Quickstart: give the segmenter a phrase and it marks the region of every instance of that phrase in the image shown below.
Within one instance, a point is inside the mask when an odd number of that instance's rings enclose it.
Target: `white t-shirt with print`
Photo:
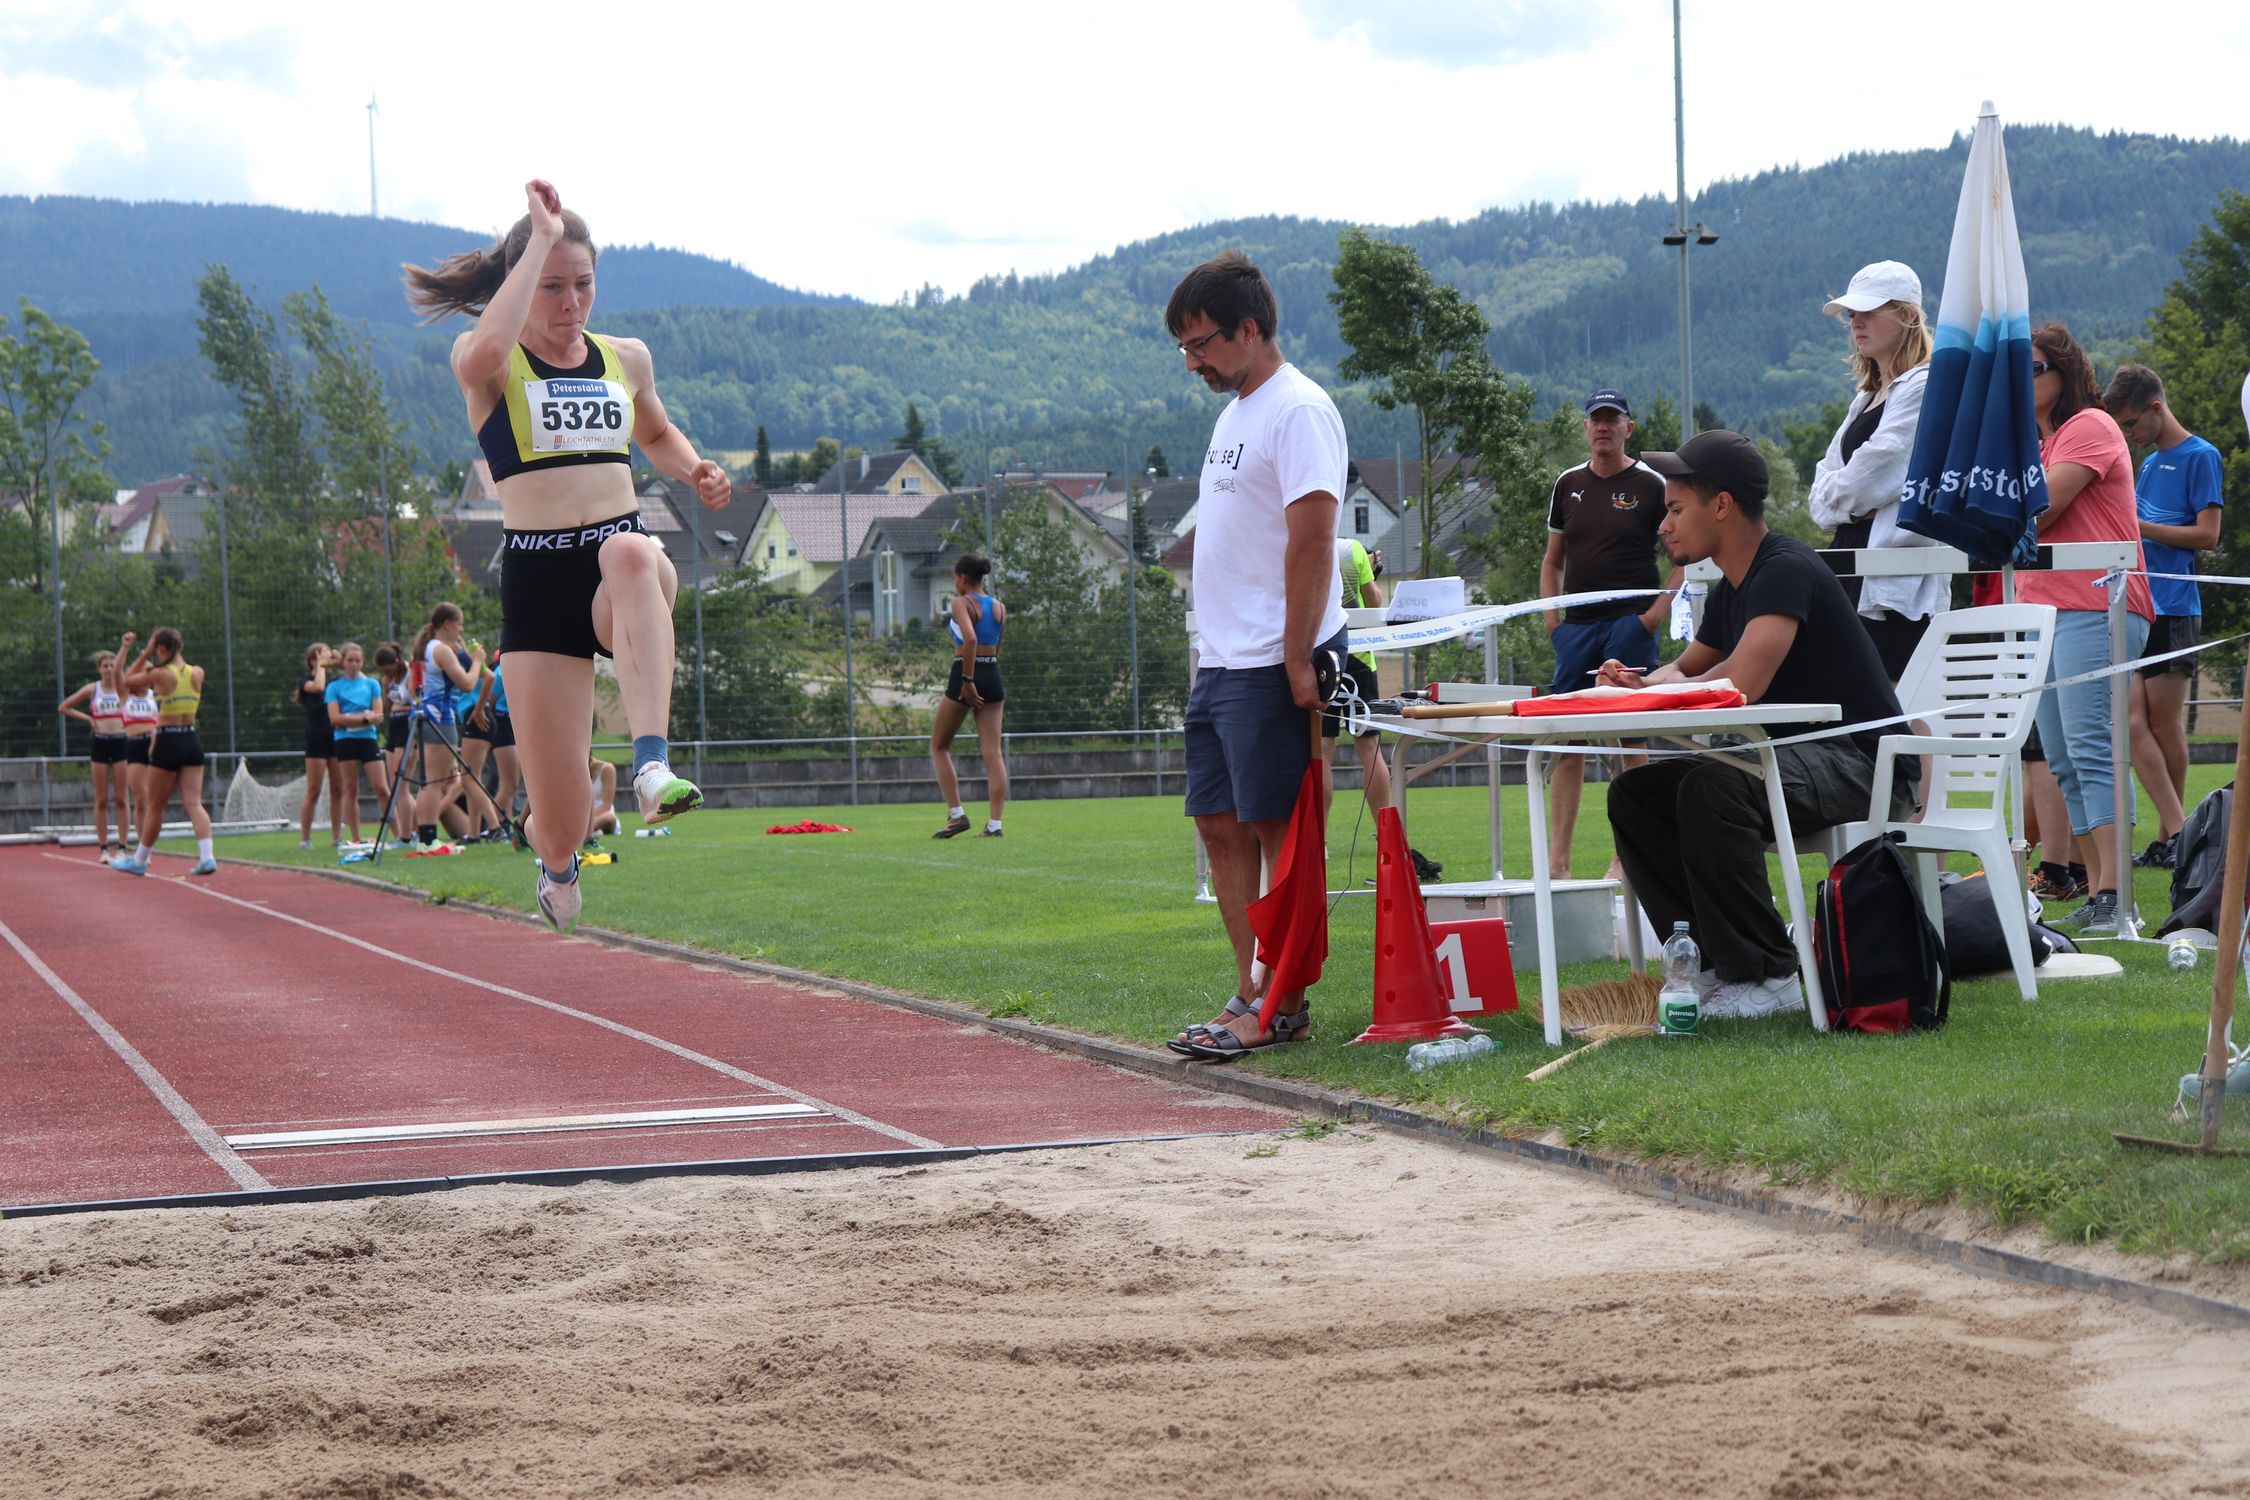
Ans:
[[[1285,364],[1249,395],[1232,400],[1218,416],[1201,472],[1192,578],[1192,605],[1197,616],[1201,665],[1235,669],[1274,665],[1284,658],[1286,506],[1318,491],[1340,500],[1344,492],[1349,450],[1341,418],[1327,393],[1292,365]],[[1328,568],[1328,598],[1313,641],[1325,641],[1345,628],[1339,575]]]

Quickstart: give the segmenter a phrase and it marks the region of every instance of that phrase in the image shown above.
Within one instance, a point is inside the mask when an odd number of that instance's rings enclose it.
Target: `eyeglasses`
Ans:
[[[2055,369],[2054,365],[2047,361],[2035,359],[2031,365],[2031,370],[2035,377],[2046,374]]]
[[[1214,339],[1227,338],[1231,339],[1231,330],[1221,328],[1195,339],[1182,342],[1176,346],[1181,354],[1190,358],[1201,358],[1205,347]]]

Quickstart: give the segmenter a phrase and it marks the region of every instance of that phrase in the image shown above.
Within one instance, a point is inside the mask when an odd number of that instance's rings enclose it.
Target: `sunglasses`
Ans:
[[[2048,361],[2035,359],[2031,365],[2031,370],[2035,377],[2048,373],[2057,367]]]

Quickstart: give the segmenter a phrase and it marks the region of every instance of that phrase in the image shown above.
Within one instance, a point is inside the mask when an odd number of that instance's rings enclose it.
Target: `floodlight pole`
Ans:
[[[396,640],[393,568],[392,505],[388,488],[387,467],[388,418],[386,413],[384,417],[385,430],[377,448],[379,497],[382,507],[381,530],[386,618],[385,640]]]
[[[842,578],[841,595],[844,639],[845,691],[851,804],[857,806],[859,799],[852,643],[851,574],[851,547],[848,522],[848,496],[845,460],[840,456],[837,464]]]
[[[1693,434],[1693,411],[1691,313],[1689,254],[1691,245],[1715,244],[1719,236],[1700,223],[1689,225],[1684,158],[1684,74],[1679,0],[1674,0],[1675,100],[1676,222],[1661,238],[1666,246],[1677,246],[1679,253],[1678,287],[1680,354],[1680,418],[1682,439]]]
[[[1678,275],[1681,410],[1682,439],[1693,431],[1690,279],[1684,156],[1684,73],[1681,34],[1681,0],[1673,0],[1673,21],[1675,56],[1676,210],[1675,233],[1678,237],[1679,262]]]
[[[33,493],[46,488],[50,517],[51,573],[49,583],[54,609],[54,648],[57,697],[59,702],[68,697],[64,639],[65,630],[60,547],[60,512],[63,495],[47,486],[44,461],[34,479]],[[69,718],[58,715],[58,756],[67,760],[69,756]]]

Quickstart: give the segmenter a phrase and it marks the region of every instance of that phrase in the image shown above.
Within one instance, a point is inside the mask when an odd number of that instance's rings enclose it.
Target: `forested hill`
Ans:
[[[1152,442],[1178,457],[1199,450],[1217,402],[1187,378],[1159,326],[1162,303],[1183,270],[1222,247],[1242,247],[1265,266],[1282,294],[1285,347],[1307,370],[1329,379],[1343,353],[1327,298],[1339,223],[1275,218],[1212,224],[1136,243],[1057,276],[988,278],[962,297],[894,306],[813,302],[718,262],[666,251],[605,251],[600,323],[650,340],[671,412],[705,447],[748,448],[762,423],[779,449],[828,435],[853,445],[886,443],[911,399],[973,465],[1004,454],[1068,466],[1136,463]],[[193,282],[206,262],[223,261],[265,300],[316,279],[340,310],[378,326],[394,393],[434,460],[470,450],[442,354],[451,330],[410,331],[395,267],[473,244],[476,234],[433,226],[262,209],[0,198],[0,299],[23,292],[87,333],[106,367],[87,405],[111,424],[117,478],[130,482],[174,471],[219,449],[225,404],[194,359]],[[1712,185],[1692,210],[1722,238],[1693,252],[1696,394],[1733,425],[1765,432],[1845,391],[1841,331],[1818,310],[1863,262],[1895,257],[1918,268],[1934,313],[1967,150],[1965,136],[1938,150],[1856,156]],[[1539,204],[1379,232],[1413,243],[1436,275],[1470,291],[1494,323],[1494,356],[1550,404],[1606,382],[1643,397],[1677,391],[1676,252],[1659,245],[1670,203],[1653,197],[1633,204]],[[2129,348],[2221,189],[2250,187],[2250,145],[2016,126],[2006,138],[2036,315],[2069,320],[2106,362]],[[1345,391],[1342,402],[1357,450],[1387,453],[1406,427]]]

